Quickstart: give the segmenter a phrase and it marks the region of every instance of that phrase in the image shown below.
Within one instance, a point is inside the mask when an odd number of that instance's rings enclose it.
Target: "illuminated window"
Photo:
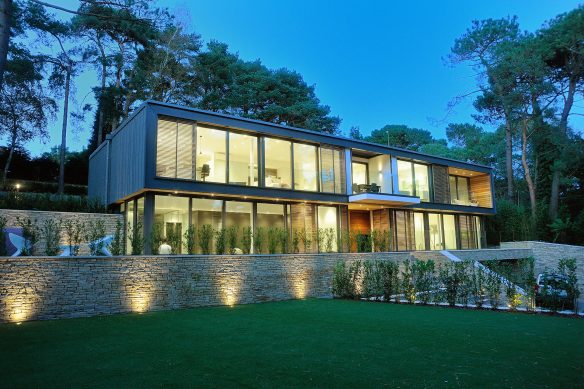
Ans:
[[[230,184],[250,186],[258,186],[258,152],[257,148],[258,142],[256,137],[252,136],[235,133],[229,133],[229,180]]]
[[[202,126],[197,126],[196,168],[196,178],[201,181],[222,183],[226,182],[226,131],[209,128]]]
[[[186,249],[182,243],[184,234],[188,227],[189,219],[189,199],[185,197],[167,196],[161,196],[157,195],[155,199],[154,224],[153,229],[159,229],[160,236],[171,248],[173,254],[186,253]],[[151,242],[154,244],[161,245],[162,241],[158,242]],[[158,248],[153,247],[153,251]]]
[[[291,155],[291,142],[283,140],[270,138],[266,138],[265,141],[265,186],[272,188],[281,188],[292,189],[292,182],[291,178],[292,174]]]
[[[319,252],[325,252],[332,251],[337,252],[337,236],[338,232],[337,211],[337,207],[323,206],[318,206],[318,225],[320,237],[319,238],[320,242]]]
[[[397,163],[398,185],[400,194],[419,197],[423,201],[430,201],[429,169],[427,165],[419,164],[407,161],[398,160]]]
[[[317,190],[317,180],[318,176],[317,161],[317,146],[295,143],[294,146],[294,189],[298,190],[315,191]]]
[[[418,250],[426,250],[425,234],[424,217],[423,213],[414,212],[414,227],[415,249]]]

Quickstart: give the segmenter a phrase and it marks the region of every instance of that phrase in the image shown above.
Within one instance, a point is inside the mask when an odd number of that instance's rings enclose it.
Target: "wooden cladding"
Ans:
[[[480,207],[491,208],[493,207],[492,199],[491,184],[491,179],[489,174],[483,174],[485,175],[471,176],[470,180],[471,200],[477,201]]]
[[[474,217],[470,215],[459,215],[459,224],[458,222],[461,249],[474,249],[478,248],[477,239],[477,228]]]
[[[290,209],[290,218],[292,233],[297,232],[305,232],[311,241],[309,252],[315,252],[316,247],[316,243],[313,237],[316,233],[317,229],[317,225],[316,216],[317,208],[315,204],[291,204]],[[300,252],[304,252],[304,247],[301,241],[299,245]]]
[[[439,165],[433,165],[432,169],[433,175],[434,202],[437,203],[446,204],[450,203],[449,178],[448,167]]]
[[[415,248],[413,235],[414,229],[412,213],[411,211],[395,210],[393,213],[394,224],[395,228],[395,246],[398,251],[403,251],[414,250]]]
[[[344,151],[341,149],[325,146],[320,146],[320,163],[321,185],[321,191],[331,193],[345,193],[346,183],[346,179],[344,155]]]

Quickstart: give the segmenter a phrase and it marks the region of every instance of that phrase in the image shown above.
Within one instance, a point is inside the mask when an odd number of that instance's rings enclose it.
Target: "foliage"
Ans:
[[[228,250],[229,254],[234,254],[236,253],[236,249],[238,245],[238,229],[236,226],[232,226],[226,229],[226,238],[228,246]]]
[[[67,244],[70,256],[77,256],[79,252],[82,239],[84,234],[85,228],[85,224],[79,220],[75,219],[68,219],[63,222],[63,227],[65,234]]]
[[[105,246],[103,239],[106,234],[105,222],[99,218],[90,221],[84,226],[85,234],[85,238],[89,245],[90,255],[95,256],[99,255],[103,255],[102,251]]]
[[[483,268],[477,266],[473,266],[471,278],[471,292],[475,306],[479,309],[483,307],[484,300],[486,296],[486,282],[487,274]]]
[[[277,251],[279,243],[279,238],[280,232],[279,228],[275,227],[269,227],[267,230],[267,239],[268,253],[271,254],[275,254]]]
[[[451,306],[455,306],[460,294],[460,290],[462,285],[465,280],[464,276],[465,264],[461,262],[449,262],[439,268],[439,279],[445,289],[445,295],[447,303]]]
[[[376,252],[386,252],[390,250],[390,232],[386,230],[373,230],[371,233],[371,238],[373,242],[373,246]]]
[[[492,309],[497,309],[501,302],[500,295],[501,297],[501,291],[502,281],[500,277],[497,273],[493,272],[489,272],[486,278],[486,286],[487,298]]]
[[[399,266],[395,262],[387,261],[379,261],[377,267],[379,271],[383,290],[383,297],[385,302],[391,302],[392,295],[396,303],[399,303],[399,292],[400,288],[399,273]]]
[[[85,196],[59,195],[49,194],[26,193],[11,192],[0,193],[0,209],[15,209],[38,210],[49,211],[72,212],[102,213],[106,212],[104,206],[97,200],[90,199]]]
[[[366,234],[359,232],[355,234],[355,236],[356,248],[358,253],[369,252],[373,251],[372,250],[372,243],[371,234]]]
[[[7,224],[7,218],[1,215],[0,216],[0,256],[5,256],[9,253],[7,252],[6,237],[7,237],[5,229]]]
[[[508,304],[510,309],[514,311],[515,310],[516,310],[519,305],[521,305],[522,300],[521,295],[513,284],[509,282],[505,282],[505,291]]]
[[[366,298],[375,298],[375,300],[379,300],[383,293],[382,273],[379,268],[381,261],[377,261],[365,260],[363,263],[363,287],[362,296]]]
[[[416,300],[416,286],[414,276],[413,268],[413,264],[410,259],[406,259],[403,264],[403,268],[401,274],[402,281],[401,284],[401,289],[403,293],[405,298],[410,304],[414,304]]]
[[[335,242],[336,236],[336,230],[333,228],[327,228],[322,231],[323,236],[323,240],[324,252],[330,253],[333,252],[333,246]]]
[[[436,287],[435,274],[435,264],[433,260],[423,261],[417,261],[411,262],[411,271],[413,279],[414,289],[420,302],[423,304],[428,304]]]
[[[199,227],[197,231],[198,243],[202,254],[207,255],[211,254],[212,248],[214,231],[211,225],[206,224]]]
[[[286,228],[281,228],[280,227],[278,236],[279,240],[279,244],[281,251],[281,253],[287,253],[289,249],[289,243],[290,237],[289,239],[289,234]]]
[[[43,223],[41,229],[41,233],[44,239],[45,243],[45,255],[50,256],[57,256],[60,250],[61,228],[61,221],[57,221],[53,219],[46,219]]]
[[[248,226],[249,227],[244,227],[242,233],[242,248],[243,254],[249,254],[251,253],[252,245],[253,229],[252,228]]]
[[[144,243],[143,229],[143,225],[141,221],[138,221],[136,224],[128,223],[128,229],[127,234],[130,241],[131,255],[141,255],[143,251]]]
[[[564,275],[567,280],[567,297],[573,301],[574,305],[574,311],[577,312],[577,300],[581,292],[578,287],[577,270],[577,266],[575,258],[564,258],[559,261],[558,268],[558,273]]]
[[[299,253],[300,251],[300,234],[298,230],[293,230],[292,235],[292,252],[295,253]]]
[[[16,224],[22,228],[22,234],[24,241],[24,245],[20,255],[24,256],[29,256],[34,255],[39,238],[39,228],[36,221],[29,218],[24,218],[16,217]]]
[[[266,232],[264,228],[262,227],[257,227],[254,236],[253,235],[254,241],[254,253],[259,254],[260,254],[264,253],[264,249],[266,237]]]
[[[225,228],[221,228],[215,231],[215,253],[221,255],[226,253],[227,247],[227,229]]]
[[[304,229],[299,230],[299,239],[302,244],[303,252],[306,253],[310,252],[310,250],[312,243],[312,239],[306,228],[302,228]]]
[[[159,255],[160,247],[166,240],[164,236],[164,224],[161,222],[156,222],[152,224],[149,241],[150,242],[151,250],[152,255]]]
[[[111,242],[108,246],[108,250],[110,251],[113,256],[123,255],[125,252],[124,227],[122,222],[118,219],[116,222],[113,238]]]
[[[192,224],[188,226],[183,235],[184,245],[186,249],[187,254],[191,255],[195,254],[196,244],[196,228]]]

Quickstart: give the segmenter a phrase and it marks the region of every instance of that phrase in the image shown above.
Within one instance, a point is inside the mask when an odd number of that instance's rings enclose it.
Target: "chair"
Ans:
[[[372,193],[379,193],[380,191],[380,187],[375,183],[371,183],[370,187],[369,188],[369,192]]]

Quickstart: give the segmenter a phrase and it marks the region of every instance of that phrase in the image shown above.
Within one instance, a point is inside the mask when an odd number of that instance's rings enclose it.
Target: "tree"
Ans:
[[[362,135],[359,127],[357,126],[352,126],[349,130],[349,137],[356,140],[364,140],[364,136]]]
[[[48,119],[56,112],[56,103],[46,95],[42,87],[42,75],[39,66],[31,60],[29,53],[21,50],[9,57],[6,68],[6,76],[1,92],[4,97],[0,102],[0,134],[8,136],[9,142],[9,153],[2,173],[2,186],[5,187],[7,177],[10,170],[10,166],[14,152],[22,143],[37,138],[43,139],[48,136],[47,129]]]
[[[483,96],[479,102],[480,110],[489,110],[491,114],[487,117],[491,120],[503,120],[506,128],[506,155],[507,198],[512,198],[514,193],[513,182],[513,129],[511,113],[514,98],[510,94],[506,83],[501,79],[503,74],[494,69],[502,63],[501,58],[505,51],[501,48],[513,43],[518,38],[519,28],[516,17],[497,20],[491,19],[480,21],[474,20],[471,27],[460,38],[456,39],[451,51],[450,59],[453,64],[464,62],[470,62],[479,73],[479,87]],[[503,70],[499,66],[498,70]]]
[[[411,128],[405,125],[390,124],[383,127],[381,129],[373,130],[371,134],[365,138],[366,141],[410,150],[419,151],[422,146],[436,142],[429,131],[423,129]]]
[[[555,87],[562,97],[562,102],[560,106],[560,113],[557,136],[558,143],[556,148],[555,159],[552,169],[552,176],[550,192],[549,216],[552,221],[558,217],[559,189],[562,176],[568,166],[562,157],[562,149],[568,144],[568,120],[574,104],[574,98],[578,90],[582,91],[584,76],[584,6],[580,7],[568,13],[560,15],[554,19],[544,28],[538,32],[541,44],[545,46],[549,52],[545,60],[552,73],[551,77]]]
[[[0,90],[3,83],[3,77],[5,69],[8,53],[9,43],[11,31],[12,18],[13,12],[13,7],[12,0],[0,0]]]

